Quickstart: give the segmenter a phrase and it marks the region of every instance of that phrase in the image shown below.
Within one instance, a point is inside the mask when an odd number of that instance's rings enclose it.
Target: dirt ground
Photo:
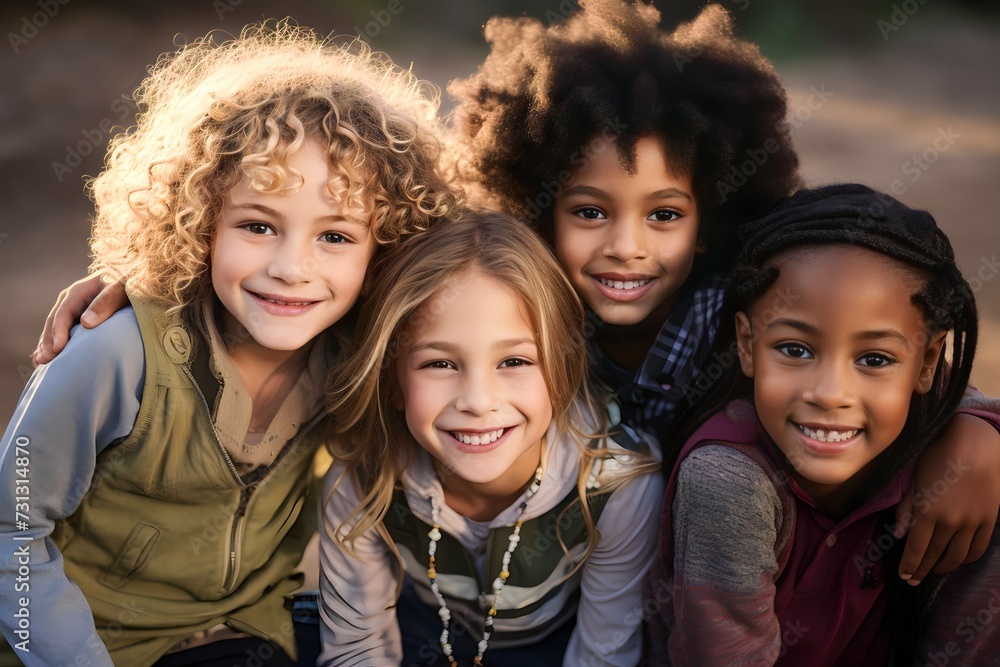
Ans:
[[[0,24],[6,37],[0,45],[0,281],[0,424],[6,425],[31,369],[28,359],[47,312],[60,289],[86,273],[89,203],[83,191],[83,176],[97,174],[111,125],[130,125],[134,110],[126,100],[158,53],[170,49],[177,34],[181,41],[218,28],[238,33],[240,25],[270,15],[290,13],[322,32],[350,33],[358,25],[404,67],[412,61],[417,74],[440,84],[472,72],[484,54],[476,16],[460,36],[436,26],[436,18],[409,8],[390,25],[365,28],[366,6],[349,15],[316,2],[258,3],[233,0],[185,4],[185,9],[156,15],[115,12],[77,0],[31,31],[38,9],[32,2],[0,8]],[[803,173],[811,184],[856,180],[886,191],[895,188],[903,202],[930,210],[952,239],[960,266],[975,289],[981,315],[980,341],[973,381],[991,396],[1000,394],[1000,96],[996,68],[1000,60],[1000,29],[994,24],[949,14],[927,20],[932,7],[883,36],[870,14],[850,28],[865,36],[859,49],[777,61],[789,92],[794,141],[801,155]],[[476,3],[458,3],[455,13],[471,17]],[[400,39],[380,44],[377,33]],[[376,13],[386,3],[369,3]],[[807,34],[811,25],[797,26]]]

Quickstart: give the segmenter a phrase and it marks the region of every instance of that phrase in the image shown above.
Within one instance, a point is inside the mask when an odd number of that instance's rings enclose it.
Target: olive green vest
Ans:
[[[290,656],[296,656],[292,618],[285,599],[302,584],[302,574],[293,573],[316,526],[315,495],[319,472],[314,467],[315,454],[330,422],[321,415],[304,424],[267,470],[252,484],[242,482],[214,432],[211,405],[220,387],[209,368],[208,344],[184,318],[166,316],[163,307],[132,298],[144,345],[146,369],[141,406],[132,432],[121,442],[100,454],[92,483],[76,513],[57,524],[52,537],[64,556],[66,574],[82,589],[92,609],[98,631],[117,666],[136,667],[148,665],[195,632],[226,622],[232,628],[278,643]]]

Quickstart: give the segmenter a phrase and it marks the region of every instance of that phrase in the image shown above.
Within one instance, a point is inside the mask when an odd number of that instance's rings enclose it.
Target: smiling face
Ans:
[[[698,211],[690,177],[673,172],[658,139],[646,136],[636,143],[636,173],[629,173],[622,167],[617,150],[609,149],[597,154],[577,171],[555,202],[554,215],[555,253],[581,297],[605,323],[620,325],[637,325],[654,318],[661,324],[672,308],[677,292],[690,274],[698,245]]]
[[[740,361],[744,373],[753,378],[755,405],[762,424],[794,468],[793,476],[814,499],[834,511],[863,484],[871,463],[894,442],[904,427],[914,392],[925,393],[930,389],[945,333],[928,336],[923,315],[909,300],[920,278],[904,265],[872,251],[840,244],[789,251],[775,262],[780,271],[777,281],[751,306],[749,314],[738,313],[737,328]]]
[[[287,191],[264,193],[253,188],[245,175],[229,192],[220,215],[211,255],[211,278],[214,291],[224,307],[222,327],[228,345],[254,346],[271,351],[293,351],[301,348],[347,313],[358,298],[366,270],[376,245],[370,229],[362,222],[346,219],[328,187],[330,172],[326,153],[316,141],[306,141],[288,160],[288,167],[297,171],[304,181],[300,187]]]
[[[407,344],[401,347],[396,366],[407,428],[419,444],[435,458],[444,490],[465,488],[494,495],[514,494],[529,481],[540,462],[541,440],[553,419],[553,410],[540,363],[539,349],[528,312],[514,293],[498,281],[475,271],[466,271],[422,303],[410,318],[399,338]]]

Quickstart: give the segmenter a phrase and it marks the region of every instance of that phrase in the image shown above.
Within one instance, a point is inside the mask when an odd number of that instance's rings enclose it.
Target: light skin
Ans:
[[[755,404],[763,426],[790,463],[792,476],[823,510],[842,515],[857,492],[867,488],[874,462],[893,444],[905,425],[913,395],[929,392],[946,333],[928,333],[924,315],[906,297],[919,291],[921,281],[901,263],[869,250],[840,244],[791,251],[775,260],[780,272],[778,279],[747,313],[739,313],[736,321],[741,369],[753,379]],[[771,307],[782,294],[781,307]]]
[[[317,142],[308,141],[289,157],[287,165],[304,179],[300,187],[266,194],[253,188],[245,175],[228,193],[217,224],[211,255],[211,277],[213,289],[222,306],[219,310],[221,328],[227,348],[252,396],[273,374],[307,351],[312,340],[344,316],[357,301],[367,266],[376,246],[370,230],[363,222],[345,217],[328,184],[330,177],[327,154]]]
[[[407,342],[397,358],[396,370],[407,427],[417,443],[433,456],[447,504],[461,515],[480,521],[491,520],[519,497],[533,477],[541,460],[544,436],[553,419],[552,405],[542,370],[534,325],[520,298],[495,279],[473,270],[462,273],[420,305],[410,320],[399,339]]]
[[[699,243],[699,211],[690,177],[672,167],[657,137],[642,137],[637,142],[634,174],[623,168],[617,149],[608,143],[603,151],[590,154],[590,159],[577,170],[556,199],[553,211],[555,253],[579,295],[605,324],[596,333],[598,342],[615,363],[630,369],[637,368],[672,309],[678,292],[690,274],[696,254],[704,250]]]

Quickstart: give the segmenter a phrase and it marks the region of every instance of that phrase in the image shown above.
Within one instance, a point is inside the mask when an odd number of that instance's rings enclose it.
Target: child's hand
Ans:
[[[105,321],[113,314],[128,304],[124,286],[118,283],[104,286],[99,273],[87,278],[79,280],[60,293],[46,320],[36,349],[30,356],[35,366],[50,362],[64,347],[68,341],[70,329],[78,321],[86,328],[92,328]]]
[[[900,576],[914,586],[932,570],[939,574],[951,571],[963,563],[973,562],[982,556],[990,540],[1000,508],[1000,435],[991,424],[975,416],[960,413],[953,416],[944,432],[922,455],[917,463],[910,490],[896,508],[897,538],[909,531],[899,570]]]

